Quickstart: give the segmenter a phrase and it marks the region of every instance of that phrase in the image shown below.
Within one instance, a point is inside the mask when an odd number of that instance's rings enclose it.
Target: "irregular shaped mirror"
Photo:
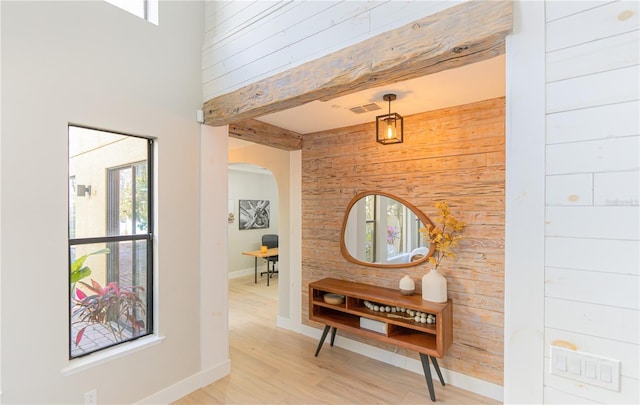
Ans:
[[[433,226],[432,222],[425,214],[409,203],[388,193],[377,192],[364,192],[356,195],[348,205],[342,227],[341,242],[341,250],[344,257],[351,262],[372,267],[407,267],[416,265],[424,262],[434,253],[435,246],[430,246],[429,242],[425,240],[419,230],[427,225]]]

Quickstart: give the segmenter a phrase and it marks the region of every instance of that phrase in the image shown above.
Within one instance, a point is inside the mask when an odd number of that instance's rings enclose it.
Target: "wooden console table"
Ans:
[[[423,300],[420,294],[405,296],[398,290],[342,280],[327,278],[309,284],[309,319],[326,325],[315,354],[317,357],[330,329],[331,331],[331,347],[333,345],[337,328],[366,337],[389,343],[419,352],[431,400],[435,402],[435,396],[429,363],[430,358],[443,387],[445,383],[436,359],[444,356],[453,341],[452,300],[441,304]],[[435,315],[435,324],[422,323],[409,318],[406,312],[382,312],[367,308],[367,302],[379,304],[393,308],[397,307],[429,314]],[[329,304],[324,301],[324,296],[328,293],[343,295],[346,299],[340,304]]]

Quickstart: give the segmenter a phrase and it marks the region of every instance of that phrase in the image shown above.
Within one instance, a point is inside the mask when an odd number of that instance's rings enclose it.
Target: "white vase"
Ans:
[[[415,282],[410,276],[406,275],[400,280],[399,284],[399,288],[402,294],[405,295],[412,295],[415,291]]]
[[[447,280],[443,275],[439,273],[437,269],[432,269],[422,277],[422,296],[423,300],[439,303],[443,303],[447,301]]]

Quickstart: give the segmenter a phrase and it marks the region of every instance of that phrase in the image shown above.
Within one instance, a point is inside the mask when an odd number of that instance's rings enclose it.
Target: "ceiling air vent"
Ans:
[[[375,103],[369,103],[371,104],[360,105],[362,106],[357,106],[349,108],[349,110],[356,114],[361,114],[366,112],[373,111],[380,109],[382,108]]]

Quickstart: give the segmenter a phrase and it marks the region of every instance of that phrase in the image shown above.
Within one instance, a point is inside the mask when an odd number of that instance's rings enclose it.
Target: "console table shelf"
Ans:
[[[451,299],[445,303],[435,303],[423,300],[420,295],[404,296],[398,290],[343,280],[327,278],[309,283],[309,319],[326,325],[316,352],[317,356],[330,329],[332,327],[331,345],[333,345],[336,329],[342,330],[416,351],[420,354],[431,397],[435,402],[435,398],[428,361],[430,357],[442,384],[444,383],[436,358],[442,358],[450,346],[453,338],[452,305]],[[405,312],[384,312],[371,310],[365,305],[366,301],[375,304],[430,314],[435,316],[435,323],[429,324],[416,321]],[[324,294],[338,294],[345,297],[344,302],[340,304],[331,304],[324,301]]]

